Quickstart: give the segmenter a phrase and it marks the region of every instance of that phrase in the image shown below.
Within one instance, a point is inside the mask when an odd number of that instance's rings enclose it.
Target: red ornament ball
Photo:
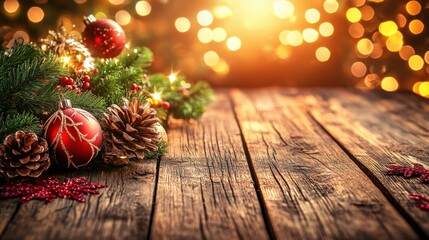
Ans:
[[[98,153],[101,147],[102,141],[102,130],[97,120],[91,114],[84,110],[77,108],[72,108],[70,100],[67,99],[59,102],[59,110],[52,115],[46,122],[43,128],[43,135],[49,145],[52,157],[56,163],[62,167],[69,168],[78,168],[87,165]]]
[[[104,19],[96,20],[94,16],[91,15],[83,20],[86,26],[83,35],[83,41],[91,53],[93,57],[106,58],[113,58],[120,54],[124,47],[126,43],[126,37],[124,32],[121,26],[116,22],[112,20],[108,19]]]

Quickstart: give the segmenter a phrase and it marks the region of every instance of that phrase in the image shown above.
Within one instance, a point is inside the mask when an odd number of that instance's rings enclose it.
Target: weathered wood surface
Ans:
[[[239,129],[234,117],[229,100],[224,93],[218,92],[217,100],[201,120],[200,124],[185,125],[181,122],[170,127],[169,132],[169,152],[162,160],[160,165],[156,204],[152,230],[152,239],[268,239],[268,234],[265,227],[262,213],[244,152]]]
[[[156,160],[150,160],[143,163],[134,163],[124,168],[120,169],[102,166],[94,167],[95,169],[83,170],[64,175],[68,177],[88,176],[92,182],[107,184],[108,188],[100,189],[100,195],[94,195],[86,196],[88,202],[84,203],[63,199],[58,199],[48,204],[38,201],[32,201],[22,204],[16,204],[17,200],[6,200],[7,205],[14,201],[17,209],[10,218],[1,235],[1,239],[121,239],[145,239],[148,235],[156,172]],[[4,201],[2,201],[0,204],[2,213]]]
[[[100,189],[100,195],[87,196],[87,203],[82,204],[71,200],[58,199],[49,204],[37,201],[20,204],[14,199],[0,200],[0,239],[419,239],[429,239],[429,212],[419,210],[407,196],[414,192],[429,195],[429,186],[421,183],[416,179],[407,179],[383,174],[387,164],[404,164],[421,163],[429,168],[429,101],[410,94],[373,92],[338,89],[291,89],[270,88],[255,90],[224,89],[218,91],[218,97],[198,124],[173,121],[169,130],[169,153],[160,159],[134,163],[124,168],[110,168],[98,163],[84,170],[53,174],[60,177],[89,176],[92,182],[106,183],[108,188]]]
[[[312,112],[315,117],[352,158],[396,206],[403,215],[407,218],[420,234],[429,238],[429,213],[416,210],[415,203],[408,199],[408,193],[422,193],[428,195],[429,187],[416,179],[407,180],[400,177],[386,176],[383,172],[388,164],[412,165],[414,163],[419,163],[429,167],[429,114],[427,101],[417,101],[415,96],[399,94],[377,94],[352,91],[332,90],[328,91],[320,91],[318,98],[314,98]]]
[[[239,91],[234,91],[232,95],[239,121],[267,207],[271,223],[278,239],[369,239],[391,239],[395,237],[402,239],[416,238],[410,227],[371,181],[327,134],[308,113],[302,97],[295,91],[280,93],[272,90],[264,91],[249,91],[245,94]]]

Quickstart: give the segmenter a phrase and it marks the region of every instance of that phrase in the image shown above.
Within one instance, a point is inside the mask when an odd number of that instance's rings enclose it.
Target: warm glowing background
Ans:
[[[191,80],[206,80],[214,86],[232,86],[251,87],[271,85],[298,86],[347,86],[382,89],[386,91],[409,90],[429,98],[429,31],[427,26],[429,15],[427,1],[423,0],[390,1],[386,0],[311,0],[307,1],[289,0],[215,0],[209,1],[187,0],[156,0],[148,1],[112,0],[107,1],[65,0],[5,0],[2,7],[0,36],[4,39],[3,45],[11,44],[12,38],[22,37],[27,41],[36,42],[59,24],[63,24],[68,31],[79,34],[84,28],[81,16],[93,14],[98,18],[112,18],[124,27],[130,46],[148,46],[155,54],[155,61],[151,70],[157,72],[179,71]]]

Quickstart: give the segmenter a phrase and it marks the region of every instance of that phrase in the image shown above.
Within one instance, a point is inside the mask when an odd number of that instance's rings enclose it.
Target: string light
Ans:
[[[7,13],[12,14],[16,13],[19,9],[20,5],[18,1],[16,0],[7,0],[5,1],[4,1],[3,5],[4,9]]]
[[[170,73],[170,75],[168,76],[170,83],[172,83],[177,80],[177,73],[172,73],[174,72]]]
[[[28,18],[31,22],[36,23],[37,23],[43,20],[44,16],[44,11],[39,7],[32,7],[28,10],[27,15]]]

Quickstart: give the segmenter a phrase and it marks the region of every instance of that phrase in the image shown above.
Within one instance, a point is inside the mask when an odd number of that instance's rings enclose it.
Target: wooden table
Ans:
[[[88,196],[86,204],[59,198],[48,204],[36,200],[18,205],[17,199],[0,201],[0,239],[258,239],[429,239],[429,211],[420,210],[408,196],[409,192],[429,195],[429,187],[415,178],[409,179],[383,174],[387,164],[410,165],[414,163],[429,164],[429,101],[408,93],[389,93],[334,89],[309,89],[305,90],[270,88],[256,90],[219,89],[216,100],[198,124],[173,120],[169,129],[169,153],[160,159],[133,163],[123,168],[114,168],[96,164],[86,169],[61,174],[65,176],[90,176],[91,182],[107,183],[109,188],[101,189],[101,194]]]

